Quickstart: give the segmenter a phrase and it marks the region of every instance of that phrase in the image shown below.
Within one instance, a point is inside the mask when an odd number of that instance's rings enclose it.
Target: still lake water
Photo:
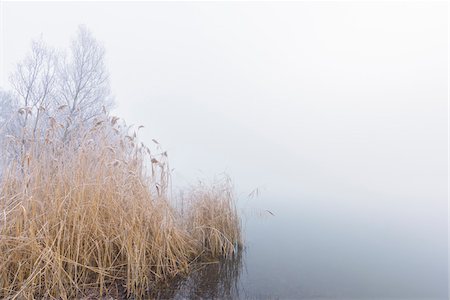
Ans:
[[[171,292],[170,297],[177,299],[195,298],[214,299],[447,299],[447,245],[445,221],[445,213],[438,216],[426,208],[426,204],[409,199],[409,208],[398,211],[395,205],[380,205],[380,198],[366,199],[360,203],[332,205],[330,201],[311,198],[307,200],[293,199],[278,202],[270,208],[273,215],[263,210],[248,209],[249,204],[242,205],[246,240],[246,250],[232,262],[212,264],[194,273]],[[247,201],[260,201],[257,205],[264,206],[274,202],[264,199],[251,199]],[[170,294],[160,294],[163,299]]]

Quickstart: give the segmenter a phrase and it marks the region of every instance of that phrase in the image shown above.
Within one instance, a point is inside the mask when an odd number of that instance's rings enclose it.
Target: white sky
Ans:
[[[245,217],[249,241],[256,249],[248,259],[250,285],[257,292],[276,288],[281,295],[303,282],[308,288],[346,290],[377,295],[381,293],[396,295],[433,291],[442,294],[447,282],[448,240],[447,168],[448,164],[448,2],[417,1],[385,2],[213,2],[131,2],[6,2],[0,0],[2,33],[0,39],[0,86],[7,86],[7,75],[28,50],[31,39],[42,34],[49,44],[59,47],[67,47],[79,24],[86,24],[106,48],[108,65],[117,102],[115,112],[130,124],[145,125],[140,137],[148,144],[154,138],[161,142],[169,153],[175,184],[180,185],[226,171],[233,179],[246,211],[270,209],[277,216],[263,221]],[[245,196],[255,187],[262,187],[262,197],[246,200]]]
[[[242,3],[110,2],[52,2],[2,2],[1,86],[7,86],[7,75],[29,48],[30,40],[42,34],[50,45],[66,47],[79,24],[86,24],[106,47],[108,64],[117,105],[116,113],[130,123],[146,126],[141,136],[148,144],[154,137],[168,149],[172,167],[176,168],[175,178],[189,180],[226,171],[233,177],[242,194],[262,185],[273,195],[321,194],[358,195],[372,193],[387,197],[411,197],[443,204],[447,182],[448,2],[284,2]]]

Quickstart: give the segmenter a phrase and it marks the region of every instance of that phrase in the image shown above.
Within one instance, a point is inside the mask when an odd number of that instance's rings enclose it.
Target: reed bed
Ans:
[[[225,177],[211,185],[200,183],[195,187],[191,191],[187,197],[187,214],[186,221],[188,222],[187,227],[191,229],[191,233],[194,238],[200,245],[203,252],[211,254],[213,257],[222,256],[228,257],[236,253],[242,242],[240,222],[234,201],[233,189],[231,181],[228,177]]]
[[[236,255],[242,246],[240,222],[236,209],[230,181],[224,181],[212,186],[200,185],[193,188],[186,199],[188,209],[182,212],[175,208],[168,196],[169,176],[166,153],[162,151],[154,153],[137,139],[136,133],[130,134],[129,129],[116,118],[105,116],[88,125],[84,125],[69,132],[64,122],[53,119],[38,137],[29,137],[24,133],[17,137],[11,136],[4,150],[15,157],[2,170],[0,186],[0,297],[10,299],[64,299],[83,298],[95,291],[96,296],[110,295],[115,288],[125,297],[146,298],[155,284],[188,273],[195,263],[205,258],[230,258]]]

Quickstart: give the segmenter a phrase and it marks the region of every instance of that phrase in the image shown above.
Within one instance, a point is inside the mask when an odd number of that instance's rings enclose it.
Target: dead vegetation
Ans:
[[[168,197],[169,181],[169,172],[166,153],[162,151],[154,153],[138,140],[137,136],[116,117],[110,117],[105,114],[89,124],[83,124],[68,133],[66,127],[69,121],[54,117],[48,117],[48,125],[39,136],[22,133],[18,136],[8,136],[2,151],[8,152],[8,160],[1,171],[0,194],[0,297],[10,299],[33,299],[38,298],[59,299],[88,298],[93,290],[97,296],[105,296],[118,291],[126,297],[145,298],[157,282],[163,282],[178,275],[187,274],[196,262],[205,258],[233,258],[242,246],[240,222],[236,209],[231,183],[226,179],[213,186],[200,185],[192,189],[185,200],[187,209],[182,212],[175,208]]]

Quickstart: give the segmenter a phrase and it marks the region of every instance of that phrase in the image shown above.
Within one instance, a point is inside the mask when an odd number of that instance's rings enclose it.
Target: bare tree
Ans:
[[[7,129],[0,131],[3,138],[7,135],[15,137],[15,143],[9,145],[13,157],[23,161],[25,156],[29,154],[30,142],[42,142],[46,138],[45,133],[57,123],[64,127],[64,131],[58,136],[64,141],[80,138],[77,129],[82,124],[96,122],[97,117],[103,117],[113,103],[110,92],[109,79],[105,64],[105,50],[95,39],[85,26],[80,26],[75,37],[72,42],[68,56],[63,52],[57,52],[53,49],[45,45],[42,39],[32,42],[31,51],[17,66],[16,70],[10,75],[10,82],[13,89],[11,96],[6,97],[7,93],[1,94],[0,103],[1,107],[0,118],[0,126]],[[8,100],[16,112],[11,115],[11,108],[5,104]],[[12,120],[6,121],[4,114],[10,115]]]
[[[15,99],[17,99],[19,108],[15,118],[7,124],[8,134],[16,137],[15,144],[10,144],[10,153],[13,157],[17,157],[23,161],[23,157],[27,152],[31,141],[41,136],[47,125],[47,115],[54,98],[56,78],[56,58],[54,50],[46,46],[42,40],[32,41],[31,52],[22,62],[18,63],[16,70],[10,75],[10,82],[13,88],[13,92]]]
[[[54,99],[56,67],[56,57],[53,49],[48,48],[42,40],[32,42],[31,53],[21,62],[17,65],[17,69],[10,77],[10,81],[20,105],[19,113],[23,117],[19,119],[22,128],[30,130],[35,138],[43,113],[49,109]]]
[[[71,117],[79,116],[85,122],[102,113],[104,108],[110,108],[112,104],[112,100],[110,93],[109,76],[105,66],[105,50],[95,39],[85,26],[79,26],[76,39],[72,41],[71,50],[69,58],[65,57],[59,67],[59,92],[57,101],[59,106],[67,105],[68,110]]]

